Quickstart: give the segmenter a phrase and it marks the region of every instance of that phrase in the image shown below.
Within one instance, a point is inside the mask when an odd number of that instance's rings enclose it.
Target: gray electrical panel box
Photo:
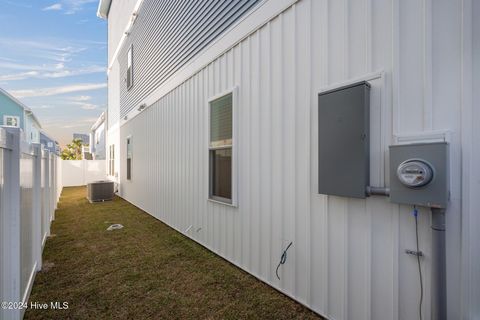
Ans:
[[[369,127],[370,85],[366,82],[360,82],[351,85],[320,93],[318,99],[318,112],[319,120],[318,124],[319,142],[319,193],[323,194],[349,197],[366,198],[366,188],[369,184]]]
[[[390,146],[390,201],[396,203],[407,204],[431,207],[436,208],[446,208],[449,198],[449,171],[448,142],[438,142],[436,143],[421,143]]]

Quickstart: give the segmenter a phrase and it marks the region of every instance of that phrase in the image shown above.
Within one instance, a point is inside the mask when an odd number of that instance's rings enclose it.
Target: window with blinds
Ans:
[[[233,163],[232,159],[233,149],[233,94],[230,93],[209,102],[209,138],[209,195],[211,199],[227,203],[232,204],[232,199]]]
[[[127,139],[127,167],[126,165],[127,171],[127,180],[131,180],[132,162],[133,155],[132,146],[132,139],[133,138],[129,137]]]

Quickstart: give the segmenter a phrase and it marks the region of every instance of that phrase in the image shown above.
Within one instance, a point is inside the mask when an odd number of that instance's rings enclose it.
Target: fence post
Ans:
[[[3,173],[4,179],[2,188],[0,216],[1,215],[0,225],[1,231],[1,246],[0,250],[1,254],[0,260],[1,266],[1,301],[12,302],[21,302],[21,265],[20,246],[21,242],[20,209],[20,129],[16,128],[9,128],[5,130],[3,135],[6,140],[3,159]],[[22,314],[20,309],[2,309],[0,311],[0,318],[6,320],[16,320],[21,318]]]
[[[52,192],[52,196],[54,200],[54,213],[53,220],[55,220],[55,211],[57,208],[57,176],[58,172],[57,171],[57,160],[55,154],[52,154],[52,163],[54,172],[53,177],[53,182],[54,186]]]
[[[49,159],[51,171],[50,172],[50,193],[49,193],[51,204],[51,209],[50,222],[52,222],[55,218],[55,210],[56,206],[55,199],[55,172],[54,161],[54,157],[52,152],[49,152]]]
[[[36,270],[40,271],[42,267],[42,218],[41,220],[42,214],[41,210],[42,205],[41,201],[41,160],[42,162],[41,145],[39,144],[33,144],[34,163],[33,164],[33,222],[33,241],[34,259],[36,262]]]
[[[83,174],[82,179],[83,179],[82,181],[82,185],[86,185],[87,177],[87,172],[86,174],[87,169],[87,165],[86,161],[88,161],[84,159],[80,160],[82,161],[82,176]]]
[[[46,233],[47,237],[50,236],[51,215],[50,182],[51,184],[50,177],[50,153],[46,148],[45,150],[45,183],[45,196],[44,194],[46,205]]]

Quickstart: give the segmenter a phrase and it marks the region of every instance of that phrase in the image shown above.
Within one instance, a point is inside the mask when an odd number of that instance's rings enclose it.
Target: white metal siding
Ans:
[[[317,195],[317,93],[324,87],[382,69],[385,77],[372,81],[371,140],[371,184],[388,185],[387,146],[392,143],[394,134],[448,129],[452,131],[451,202],[447,215],[448,319],[471,315],[480,293],[475,285],[479,271],[462,266],[462,209],[475,201],[461,199],[463,139],[480,136],[477,128],[462,138],[463,110],[469,108],[462,76],[473,66],[465,57],[465,33],[469,26],[465,19],[467,1],[432,0],[302,0],[272,20],[120,128],[120,158],[121,196],[180,231],[192,238],[268,283],[331,319],[416,319],[418,315],[419,283],[415,259],[403,252],[415,247],[414,222],[410,207],[390,204],[387,198],[373,197],[363,200]],[[238,208],[208,202],[208,146],[207,99],[234,86],[238,86]],[[422,264],[425,284],[424,319],[430,319],[430,253],[431,249],[430,212],[422,208],[420,216],[420,246],[425,255]],[[129,134],[134,138],[132,180],[125,180],[126,138]],[[280,272],[281,282],[275,276],[275,269],[283,249],[292,240],[293,245]],[[467,188],[471,197],[478,199],[480,189],[478,171]],[[462,270],[467,270],[463,284],[474,279],[468,294],[474,294],[471,303],[460,301],[466,292],[462,285]],[[472,160],[480,158],[477,144],[467,156]],[[478,71],[478,38],[473,58]],[[479,236],[464,236],[463,242],[473,241]],[[478,110],[469,106],[474,116],[479,117]],[[479,219],[470,214],[473,223]]]
[[[463,287],[461,299],[463,315],[465,319],[480,319],[480,252],[479,248],[480,238],[480,233],[478,229],[480,225],[480,216],[479,212],[480,204],[480,104],[480,59],[480,1],[472,1],[465,1],[464,7],[466,12],[463,25],[465,32],[463,45],[464,63],[463,81],[464,87],[463,91],[462,122],[462,183],[462,263],[462,281]],[[467,32],[469,23],[473,23],[472,33]],[[468,38],[474,40],[469,43]]]
[[[118,126],[120,121],[120,90],[114,90],[108,89],[108,100],[107,125],[107,130],[111,130],[115,125]],[[119,88],[120,84],[119,66],[117,59],[113,64],[108,77],[108,88]],[[108,150],[108,144],[107,147]]]

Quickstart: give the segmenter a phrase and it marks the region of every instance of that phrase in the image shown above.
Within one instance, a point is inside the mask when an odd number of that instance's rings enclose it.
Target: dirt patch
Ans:
[[[41,272],[47,272],[52,269],[55,265],[53,262],[45,261],[44,261],[42,265],[42,269]]]

